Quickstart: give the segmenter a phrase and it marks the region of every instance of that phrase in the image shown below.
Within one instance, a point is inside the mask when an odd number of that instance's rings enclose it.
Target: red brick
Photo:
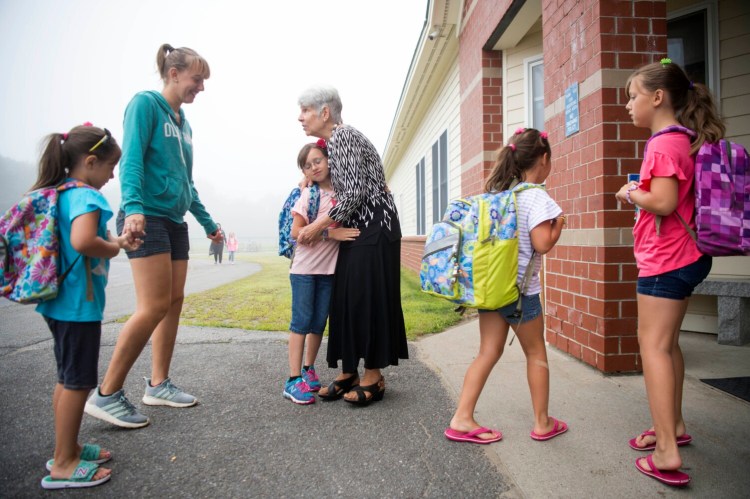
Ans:
[[[640,353],[639,344],[637,337],[619,337],[620,343],[620,353],[626,354],[627,353]]]
[[[597,354],[592,349],[588,348],[582,348],[582,359],[588,364],[594,367],[597,367]]]
[[[610,355],[604,356],[603,363],[603,371],[608,373],[621,372],[634,372],[638,371],[642,368],[638,365],[636,355],[630,354],[622,354],[620,355]]]

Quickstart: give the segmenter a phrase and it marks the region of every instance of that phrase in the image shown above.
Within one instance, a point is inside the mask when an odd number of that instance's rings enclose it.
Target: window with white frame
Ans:
[[[539,130],[544,130],[544,70],[543,61],[541,55],[525,60],[525,74],[527,101],[526,106],[527,126]]]
[[[425,183],[425,159],[424,156],[416,165],[416,235],[422,235],[426,233],[425,196],[426,192]]]
[[[432,191],[433,223],[440,220],[447,206],[448,200],[448,183],[447,138],[447,131],[444,131],[436,142],[432,145]]]
[[[719,93],[715,35],[716,29],[716,19],[715,4],[711,2],[704,2],[690,7],[672,12],[668,15],[667,26],[667,52],[670,59],[684,68],[692,81],[702,83],[708,86],[717,98]]]

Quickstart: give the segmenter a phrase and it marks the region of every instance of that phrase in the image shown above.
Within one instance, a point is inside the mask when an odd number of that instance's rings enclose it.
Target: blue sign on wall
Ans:
[[[571,135],[579,131],[579,111],[578,88],[578,83],[576,82],[565,89],[565,133],[566,137]]]

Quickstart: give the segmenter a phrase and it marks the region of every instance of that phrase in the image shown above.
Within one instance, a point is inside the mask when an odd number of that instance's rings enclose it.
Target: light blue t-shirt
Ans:
[[[94,301],[87,301],[87,282],[84,255],[76,261],[79,254],[70,243],[71,224],[76,217],[99,210],[98,235],[106,240],[107,222],[113,215],[108,203],[99,190],[80,187],[67,190],[61,193],[58,202],[58,224],[60,239],[60,267],[58,271],[61,276],[74,262],[76,263],[63,282],[55,299],[39,303],[35,309],[45,316],[61,321],[80,322],[94,322],[102,320],[105,303],[105,291],[109,266],[109,259],[90,258],[92,273]]]

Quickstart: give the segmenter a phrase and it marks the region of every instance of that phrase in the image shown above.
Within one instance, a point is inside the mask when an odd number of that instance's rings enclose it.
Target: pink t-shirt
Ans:
[[[639,277],[648,277],[668,272],[696,262],[702,255],[690,235],[674,213],[662,218],[659,237],[657,235],[655,221],[657,216],[641,209],[633,231],[634,237],[634,252],[639,272]],[[640,189],[649,191],[652,177],[675,177],[678,181],[678,202],[676,211],[694,229],[695,196],[694,191],[694,157],[690,155],[690,139],[685,133],[675,132],[657,136],[650,141],[640,171]]]
[[[320,241],[312,245],[297,245],[290,270],[291,274],[308,274],[329,275],[334,273],[338,254],[339,242],[328,239]],[[309,225],[308,210],[310,194],[309,188],[304,188],[301,193],[300,197],[292,209],[292,213],[301,215]],[[327,214],[334,205],[334,191],[320,188],[320,202],[317,217]]]

